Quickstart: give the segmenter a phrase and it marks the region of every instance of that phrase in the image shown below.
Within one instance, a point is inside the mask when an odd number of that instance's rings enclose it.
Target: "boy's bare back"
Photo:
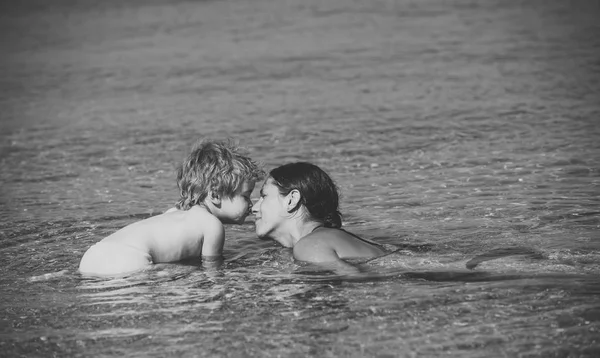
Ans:
[[[170,262],[178,261],[192,257],[209,256],[217,256],[221,254],[224,241],[224,232],[222,223],[204,208],[199,206],[195,206],[188,210],[179,210],[171,211],[136,222],[125,227],[102,240],[101,242],[113,242],[131,246],[150,254],[153,263]]]

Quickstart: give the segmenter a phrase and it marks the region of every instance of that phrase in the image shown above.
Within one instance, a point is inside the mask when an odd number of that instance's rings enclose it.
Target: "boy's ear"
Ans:
[[[288,212],[291,212],[296,210],[300,207],[301,195],[298,190],[294,189],[286,196],[286,208]]]
[[[210,190],[207,197],[211,202],[211,203],[216,206],[220,206],[221,202],[221,196],[217,193],[211,190],[211,192]]]

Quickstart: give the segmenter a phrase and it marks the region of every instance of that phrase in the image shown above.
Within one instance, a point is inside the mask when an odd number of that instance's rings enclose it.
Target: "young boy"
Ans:
[[[79,270],[82,274],[97,276],[118,276],[140,270],[154,263],[174,262],[195,257],[208,259],[221,258],[224,242],[224,231],[223,224],[242,224],[253,206],[250,197],[256,182],[264,177],[264,171],[252,160],[241,152],[236,146],[229,142],[213,141],[203,141],[196,144],[191,153],[177,169],[177,184],[180,191],[180,198],[175,207],[168,210],[164,213],[129,225],[112,234],[90,247],[81,259]]]

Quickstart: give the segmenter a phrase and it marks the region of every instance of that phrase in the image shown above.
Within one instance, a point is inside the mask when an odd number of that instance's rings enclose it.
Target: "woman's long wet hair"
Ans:
[[[300,192],[301,199],[294,211],[298,210],[302,205],[306,208],[312,219],[323,222],[325,227],[338,228],[342,227],[342,219],[339,210],[339,196],[337,187],[329,175],[316,165],[305,162],[297,162],[283,165],[270,171],[269,176],[273,179],[273,183],[278,187],[280,194],[285,196],[295,189]]]

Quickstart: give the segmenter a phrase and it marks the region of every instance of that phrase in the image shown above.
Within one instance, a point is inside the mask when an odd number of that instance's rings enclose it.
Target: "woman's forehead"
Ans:
[[[275,186],[273,178],[271,178],[269,177],[263,184],[261,188],[262,191],[277,190],[277,187]]]

